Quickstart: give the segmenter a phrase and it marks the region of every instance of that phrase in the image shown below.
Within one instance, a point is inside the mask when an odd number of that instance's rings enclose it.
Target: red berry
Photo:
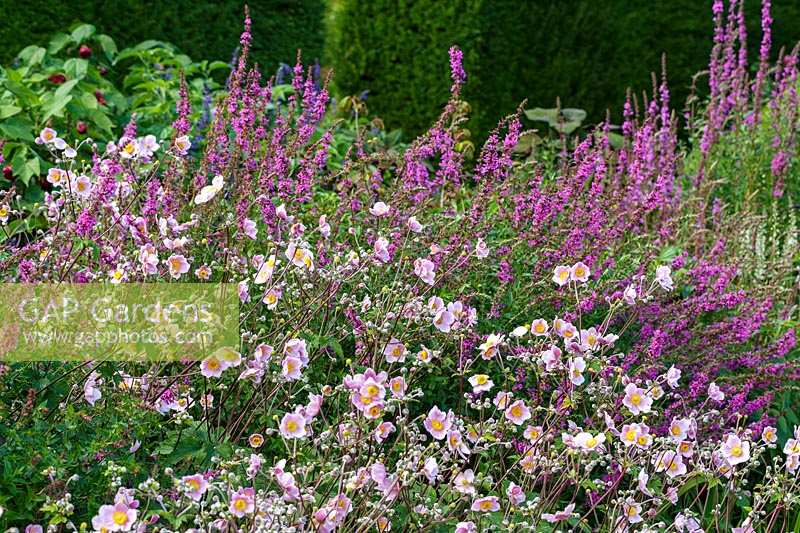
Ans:
[[[86,133],[88,128],[86,123],[82,121],[79,121],[76,125],[76,129],[79,134],[84,134]]]
[[[3,174],[6,179],[11,180],[13,177],[13,169],[11,165],[5,165],[3,169]]]
[[[103,94],[101,90],[95,90],[94,94],[98,102],[102,105],[106,105],[106,101]]]
[[[85,45],[81,45],[79,49],[79,53],[80,57],[87,59],[92,56],[92,50],[89,46]]]
[[[52,75],[48,77],[48,80],[52,83],[56,85],[60,85],[66,81],[66,77],[64,74],[58,73]]]
[[[99,68],[99,72],[101,76],[105,76],[108,72],[108,69],[104,66],[100,66]]]

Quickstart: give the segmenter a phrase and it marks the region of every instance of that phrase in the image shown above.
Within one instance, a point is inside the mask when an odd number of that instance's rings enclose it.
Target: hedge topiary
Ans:
[[[369,89],[367,104],[371,113],[375,113],[392,127],[401,127],[409,133],[415,133],[427,128],[446,102],[449,94],[449,61],[447,51],[452,44],[459,44],[465,52],[464,64],[469,73],[477,66],[477,40],[480,32],[479,13],[484,0],[373,0],[366,2],[355,0],[331,0],[328,22],[329,33],[326,43],[325,64],[334,67],[334,85],[339,93],[350,95]]]
[[[53,33],[66,30],[76,22],[87,22],[96,26],[99,32],[111,35],[121,49],[147,39],[157,39],[173,43],[193,59],[216,59],[228,61],[232,56],[242,29],[245,0],[239,0],[102,0],[50,0],[46,2],[20,2],[16,0],[0,0],[0,12],[4,15],[0,29],[0,63],[5,64],[12,60],[21,49],[30,44],[47,42]],[[321,0],[259,0],[249,2],[253,21],[253,41],[252,56],[265,72],[273,72],[280,62],[294,63],[297,49],[301,49],[308,62],[321,57],[324,38],[323,24],[326,4]]]
[[[447,94],[447,48],[454,43],[463,46],[466,68],[471,77],[465,95],[473,108],[473,129],[484,132],[526,98],[530,107],[553,107],[558,96],[564,106],[587,109],[590,121],[602,120],[608,108],[618,112],[628,86],[638,92],[651,88],[650,72],[660,72],[662,51],[667,53],[667,68],[674,104],[681,109],[688,93],[692,75],[706,67],[712,30],[711,0],[564,0],[560,2],[507,0],[406,1],[402,0],[335,0],[329,20],[325,62],[335,69],[336,88],[347,95],[370,89],[369,109],[385,119],[388,127],[401,127],[415,134],[434,120]],[[783,45],[790,47],[800,38],[800,3],[795,0],[773,0],[773,52]],[[760,1],[746,0],[751,58],[756,59],[760,40]]]

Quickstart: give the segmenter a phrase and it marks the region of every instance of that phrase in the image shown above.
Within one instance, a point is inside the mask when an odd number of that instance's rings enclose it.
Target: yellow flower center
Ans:
[[[636,440],[636,433],[634,430],[630,429],[625,434],[625,440],[629,441],[633,442],[632,441]]]
[[[123,525],[127,523],[128,519],[128,517],[126,513],[121,511],[115,511],[112,516],[112,519],[115,524],[119,525]]]
[[[597,444],[597,440],[595,437],[591,437],[586,441],[586,445],[588,448],[592,448],[596,446]]]
[[[431,425],[436,431],[442,430],[444,426],[442,422],[436,419],[431,420]]]
[[[243,511],[246,507],[247,506],[247,502],[243,499],[236,499],[234,503],[234,507],[239,511]]]
[[[738,446],[734,446],[731,450],[731,455],[738,458],[742,456],[743,455],[743,451],[741,446],[737,445]]]
[[[637,406],[641,403],[642,399],[640,395],[638,394],[633,394],[631,397],[631,402],[632,404]]]
[[[286,428],[289,433],[291,433],[295,432],[298,428],[298,424],[294,421],[290,420],[286,422]]]

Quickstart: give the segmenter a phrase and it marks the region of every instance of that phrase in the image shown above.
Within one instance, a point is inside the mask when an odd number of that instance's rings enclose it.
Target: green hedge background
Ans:
[[[666,51],[668,76],[674,104],[681,108],[688,94],[692,75],[707,66],[713,29],[710,0],[448,0],[331,0],[325,63],[335,68],[337,89],[349,95],[370,88],[369,110],[383,117],[386,123],[417,133],[434,120],[448,96],[448,46],[453,43],[463,46],[469,79],[465,95],[473,108],[472,127],[483,135],[526,98],[530,107],[553,107],[559,95],[563,106],[587,109],[590,121],[602,120],[610,107],[617,118],[628,86],[638,92],[651,88],[650,72],[661,72],[661,54]],[[791,48],[800,38],[800,2],[796,0],[773,0],[773,51],[783,45]],[[751,58],[757,57],[760,38],[760,0],[745,0]]]
[[[473,109],[472,129],[484,136],[503,115],[511,113],[524,98],[530,106],[552,107],[559,95],[563,106],[586,108],[590,121],[601,120],[609,108],[618,116],[627,86],[638,92],[649,89],[651,71],[660,71],[661,53],[666,52],[674,106],[683,106],[692,75],[707,65],[712,29],[709,0],[250,0],[253,22],[253,57],[269,75],[282,62],[291,63],[299,47],[308,62],[318,58],[335,70],[335,91],[341,96],[369,91],[368,108],[383,119],[389,128],[401,128],[410,135],[422,131],[435,119],[448,96],[449,78],[447,50],[452,43],[462,46],[469,79],[465,94]],[[80,21],[92,23],[123,47],[148,39],[169,40],[194,59],[230,59],[242,27],[243,0],[56,0],[27,2],[0,0],[0,62],[6,64],[27,44],[46,43],[50,35]],[[773,0],[775,53],[781,44],[790,47],[800,40],[800,0]],[[760,40],[760,0],[746,0],[751,58],[756,56]]]
[[[120,49],[151,38],[171,42],[196,61],[205,59],[229,61],[237,45],[243,24],[244,2],[240,0],[38,0],[29,1],[0,0],[0,63],[8,64],[22,48],[30,44],[46,44],[53,33],[67,30],[73,23],[86,22],[95,25],[100,33],[105,33],[112,37]],[[301,49],[308,63],[323,57],[325,2],[321,0],[254,0],[249,2],[253,24],[253,56],[265,73],[273,73],[281,61],[294,64],[297,49]]]

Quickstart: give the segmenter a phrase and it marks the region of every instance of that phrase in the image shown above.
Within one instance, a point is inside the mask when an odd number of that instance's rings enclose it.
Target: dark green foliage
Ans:
[[[539,0],[458,0],[444,3],[436,0],[405,1],[401,0],[337,0],[330,20],[325,62],[335,68],[337,88],[348,95],[370,89],[369,110],[385,118],[388,128],[399,126],[416,134],[432,122],[447,94],[447,48],[455,42],[465,49],[465,67],[470,77],[465,95],[473,108],[473,131],[487,131],[503,116],[514,111],[523,98],[528,100],[528,107],[553,107],[558,96],[564,106],[587,109],[590,122],[603,119],[608,108],[617,119],[628,86],[638,93],[651,88],[651,72],[660,73],[662,52],[667,53],[667,67],[674,107],[682,108],[694,74],[707,66],[712,32],[711,0],[565,0],[558,2]],[[794,0],[773,0],[773,56],[780,46],[792,47],[800,37],[800,4]],[[755,62],[761,37],[759,0],[746,0],[751,61]]]
[[[435,0],[378,0],[366,2],[355,0],[332,1],[328,24],[330,29],[326,46],[325,64],[334,67],[334,83],[339,93],[350,95],[369,89],[367,104],[371,112],[381,117],[390,128],[401,127],[406,130],[415,133],[427,128],[441,110],[449,95],[449,69],[448,48],[455,43],[465,50],[464,64],[469,73],[477,66],[477,38],[479,31],[478,15],[483,0],[457,0],[444,2]]]
[[[78,21],[94,24],[99,32],[111,35],[121,49],[148,39],[157,39],[173,43],[192,58],[229,61],[237,45],[243,24],[245,0],[168,0],[62,0],[23,2],[12,0],[0,0],[2,19],[0,26],[0,63],[8,64],[25,45],[46,43],[54,32],[65,30]],[[272,73],[281,61],[293,64],[297,49],[301,49],[308,63],[321,56],[324,37],[322,29],[325,5],[322,0],[255,0],[249,2],[253,23],[253,61],[258,62],[265,72]]]

